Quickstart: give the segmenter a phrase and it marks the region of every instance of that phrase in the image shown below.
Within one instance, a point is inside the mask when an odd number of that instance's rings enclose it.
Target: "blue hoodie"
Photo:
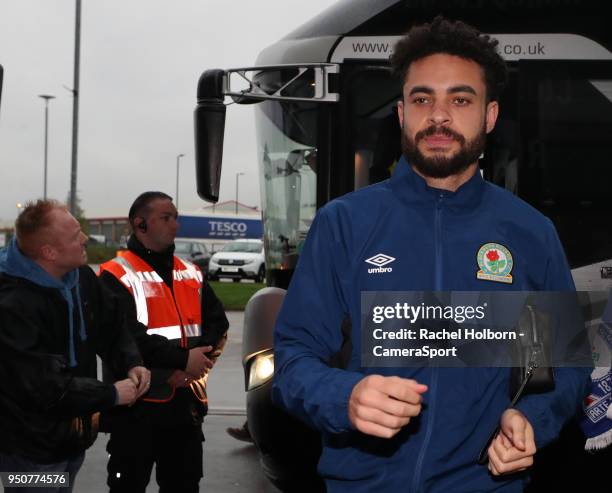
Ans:
[[[67,301],[69,328],[69,346],[68,351],[70,368],[77,366],[74,343],[74,319],[73,314],[76,301],[78,309],[80,329],[79,334],[82,341],[87,339],[86,328],[82,310],[79,283],[79,272],[77,268],[64,275],[60,281],[53,277],[38,264],[34,261],[22,254],[18,247],[16,239],[14,236],[8,246],[0,251],[0,273],[4,273],[10,276],[24,279],[42,287],[60,290],[62,297]]]
[[[484,181],[478,172],[455,192],[430,188],[402,157],[392,178],[336,199],[321,209],[315,218],[277,320],[274,343],[275,357],[273,401],[323,433],[323,451],[318,468],[330,492],[452,492],[523,491],[522,480],[515,477],[496,479],[475,460],[508,404],[509,368],[362,368],[361,363],[361,293],[365,291],[563,291],[575,289],[561,244],[552,223],[535,209],[505,190]],[[349,419],[347,407],[354,385],[368,374],[398,375],[428,385],[421,414],[391,440],[378,439],[355,431]],[[524,396],[517,407],[526,415],[534,429],[538,449],[556,438],[563,424],[575,414],[587,386],[589,369],[558,368],[555,373],[556,389],[550,393]],[[510,282],[498,282],[501,276],[479,277],[479,254],[488,243],[503,246],[513,263]],[[352,320],[352,352],[345,369],[330,368],[327,362],[342,349],[343,339],[340,328],[345,318]],[[371,265],[382,258],[386,262],[384,270]]]

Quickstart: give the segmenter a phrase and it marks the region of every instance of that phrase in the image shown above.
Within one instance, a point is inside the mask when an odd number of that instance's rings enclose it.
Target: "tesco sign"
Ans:
[[[241,234],[245,234],[247,230],[247,226],[245,222],[229,221],[209,221],[211,234],[217,233],[223,235],[227,233],[237,235]]]
[[[219,217],[191,216],[186,216],[180,215],[178,219],[180,226],[177,236],[182,237],[209,239],[235,239],[239,238],[256,239],[263,237],[263,227],[261,219],[243,219]]]

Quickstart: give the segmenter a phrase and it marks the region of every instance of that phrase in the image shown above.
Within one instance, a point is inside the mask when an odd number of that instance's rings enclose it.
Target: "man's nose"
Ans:
[[[452,119],[448,108],[446,104],[442,102],[435,102],[432,107],[431,112],[429,116],[429,121],[437,126],[450,124]]]

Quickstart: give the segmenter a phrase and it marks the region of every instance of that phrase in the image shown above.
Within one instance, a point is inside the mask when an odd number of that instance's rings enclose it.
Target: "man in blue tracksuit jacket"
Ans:
[[[421,291],[574,290],[574,286],[562,248],[552,223],[530,206],[508,192],[484,181],[476,165],[498,114],[497,99],[506,77],[505,66],[495,47],[498,43],[465,24],[437,18],[431,24],[415,27],[396,45],[391,63],[403,80],[403,99],[398,105],[403,154],[391,179],[333,200],[319,211],[310,231],[275,328],[275,372],[273,394],[274,401],[323,433],[323,452],[318,466],[329,492],[445,492],[522,491],[524,475],[511,475],[531,467],[535,451],[555,439],[564,423],[575,414],[587,388],[589,369],[556,368],[554,392],[523,397],[515,409],[508,409],[509,368],[363,368],[360,363],[360,296],[362,291]],[[343,345],[342,323],[348,319],[351,323],[352,354],[342,369],[330,367],[330,361]],[[502,430],[489,448],[489,468],[477,464],[478,453],[497,424]],[[485,255],[490,261],[503,260],[498,271],[487,270]],[[384,263],[384,269],[374,269],[371,263]]]

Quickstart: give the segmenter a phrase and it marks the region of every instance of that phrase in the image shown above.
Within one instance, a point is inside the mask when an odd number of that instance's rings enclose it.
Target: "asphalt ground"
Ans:
[[[241,426],[245,419],[245,403],[244,380],[241,359],[241,351],[243,320],[243,312],[227,312],[230,325],[227,346],[209,377],[208,392],[210,404],[210,411],[204,422],[204,432],[206,440],[204,446],[204,477],[200,484],[200,492],[229,493],[247,492],[252,493],[278,493],[277,489],[266,479],[260,467],[258,455],[254,446],[231,438],[225,431],[227,427]],[[95,493],[108,491],[106,484],[106,466],[107,460],[106,445],[109,435],[101,434],[94,445],[88,451],[84,464],[77,477],[74,492]],[[154,470],[146,493],[158,491]]]

